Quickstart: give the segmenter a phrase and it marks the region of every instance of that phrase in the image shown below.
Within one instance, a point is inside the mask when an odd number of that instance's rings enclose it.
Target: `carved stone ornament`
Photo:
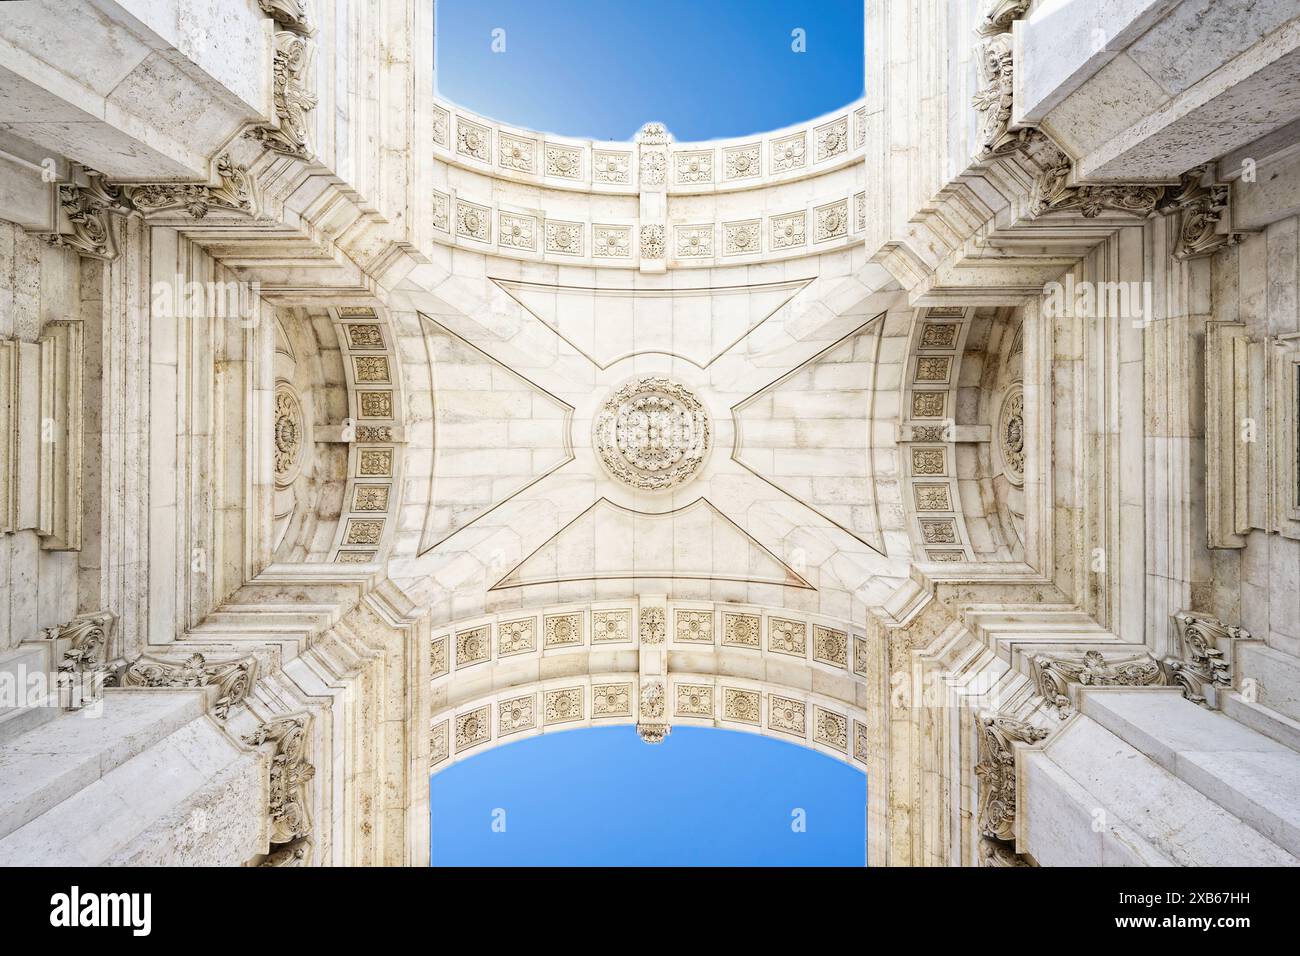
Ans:
[[[1023,387],[1020,383],[1015,383],[1007,392],[1000,409],[997,434],[1000,450],[1005,467],[1004,473],[1009,481],[1016,486],[1023,486],[1024,478],[1025,450],[1025,433],[1023,411],[1024,406]]]
[[[976,31],[982,36],[991,36],[1011,30],[1012,23],[1023,16],[1030,5],[1030,0],[989,0],[985,5],[984,16]]]
[[[662,122],[650,122],[643,125],[636,135],[635,140],[639,145],[667,146],[672,142],[672,137]]]
[[[1040,655],[1032,659],[1039,692],[1056,709],[1063,720],[1072,712],[1068,685],[1073,683],[1088,686],[1162,686],[1167,684],[1166,676],[1158,661],[1143,655],[1108,662],[1099,651],[1092,649],[1087,651],[1081,658]]]
[[[1015,771],[1015,742],[1034,743],[1045,738],[1049,732],[1019,719],[987,714],[976,715],[976,730],[978,737],[978,761],[974,769],[979,781],[979,828],[984,836],[1002,840],[1014,840],[1016,804]]]
[[[615,391],[606,401],[596,416],[593,433],[593,444],[603,465],[614,478],[636,489],[651,491],[671,489],[689,481],[698,471],[710,449],[710,421],[703,408],[692,392],[683,385],[664,377],[647,376],[635,379]]]
[[[268,810],[271,826],[270,843],[285,844],[307,837],[312,829],[308,811],[307,783],[314,777],[315,767],[305,759],[309,741],[310,715],[275,718],[260,725],[253,733],[242,738],[249,746],[274,745],[274,753],[270,772],[269,803]]]
[[[1076,211],[1085,218],[1097,218],[1105,209],[1128,213],[1143,218],[1152,215],[1166,193],[1165,185],[1139,183],[1072,184],[1073,162],[1066,154],[1060,152],[1054,163],[1049,164],[1036,179],[1031,210],[1034,216],[1067,211]]]
[[[665,255],[665,226],[657,224],[640,226],[640,249],[642,258],[649,259],[663,259]]]
[[[124,214],[130,211],[118,189],[107,184],[100,173],[84,169],[84,185],[76,182],[59,183],[56,190],[55,231],[40,235],[52,245],[69,248],[81,255],[102,260],[113,260],[117,254],[111,218],[115,214]]]
[[[980,866],[991,867],[1032,867],[1036,865],[1028,857],[1016,853],[1014,847],[1009,843],[985,837],[981,839],[979,847]]]
[[[664,681],[656,679],[643,682],[640,691],[640,710],[636,730],[642,740],[651,744],[659,744],[670,734],[671,728],[667,720],[667,696]]]
[[[146,215],[174,209],[182,209],[195,219],[204,219],[212,208],[251,216],[256,211],[250,179],[245,169],[234,166],[228,154],[222,154],[215,163],[215,170],[219,181],[219,185],[195,184],[162,184],[124,185],[121,190],[134,208]]]
[[[309,115],[317,104],[317,98],[312,91],[312,67],[314,56],[313,42],[295,32],[281,31],[276,33],[273,69],[273,101],[278,122],[276,126],[256,126],[246,134],[263,142],[271,150],[300,159],[311,159]]]
[[[225,721],[231,707],[245,698],[253,685],[256,674],[256,659],[252,657],[234,661],[208,663],[202,654],[196,653],[180,663],[151,657],[142,657],[130,665],[120,676],[120,687],[176,688],[216,686],[219,690],[219,697],[213,709],[214,717]]]
[[[1214,182],[1212,166],[1205,165],[1183,174],[1180,185],[1176,191],[1171,188],[1161,205],[1162,211],[1178,214],[1180,218],[1178,242],[1173,254],[1178,259],[1187,260],[1211,255],[1219,250],[1240,240],[1240,235],[1226,228],[1230,221],[1230,184]]]
[[[1230,687],[1232,682],[1231,647],[1233,640],[1250,640],[1250,634],[1242,628],[1225,624],[1217,619],[1192,612],[1178,612],[1172,619],[1175,653],[1165,658],[1163,662],[1171,680],[1182,688],[1185,696],[1193,702],[1206,706],[1215,706],[1217,689]]]
[[[270,852],[259,866],[264,867],[302,867],[310,865],[313,845],[309,839],[300,839]]]
[[[275,393],[275,416],[273,432],[274,452],[274,472],[276,484],[281,487],[289,486],[297,476],[301,463],[305,438],[305,423],[301,405],[294,391],[285,383],[279,383]]]
[[[46,640],[60,640],[69,639],[71,643],[58,666],[58,672],[66,674],[101,674],[108,669],[110,642],[116,616],[106,611],[81,615],[65,624],[45,629],[43,633]]]
[[[313,32],[309,15],[309,10],[306,0],[258,0],[259,5],[265,14],[270,17],[284,29],[307,34]]]
[[[1018,137],[1009,129],[1013,110],[1014,67],[1011,34],[1001,33],[990,37],[980,45],[980,89],[971,102],[979,114],[979,126],[977,156],[983,160],[1005,152],[1009,141],[1013,141]]]

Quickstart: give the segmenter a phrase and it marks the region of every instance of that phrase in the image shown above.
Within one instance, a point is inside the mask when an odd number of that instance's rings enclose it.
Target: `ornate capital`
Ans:
[[[208,663],[202,654],[196,653],[180,663],[151,657],[142,657],[130,665],[121,676],[120,685],[124,687],[170,687],[175,688],[217,686],[220,694],[213,712],[220,721],[227,718],[231,706],[245,699],[255,680],[257,659],[250,657],[233,661]]]
[[[126,200],[145,216],[173,209],[182,209],[195,219],[204,219],[211,209],[254,216],[256,209],[251,181],[245,168],[234,166],[228,154],[222,154],[214,163],[218,185],[176,183],[125,185],[121,187]]]
[[[978,761],[974,769],[979,781],[979,827],[983,836],[1005,841],[1014,839],[1016,804],[1015,765],[1015,743],[1034,743],[1047,737],[1048,731],[1037,727],[1023,720],[991,714],[978,714],[976,718],[976,730],[978,738]]]
[[[641,739],[650,744],[662,743],[671,731],[667,715],[667,696],[665,682],[662,678],[642,680],[640,691],[638,722],[636,726],[637,732]]]
[[[110,642],[115,621],[115,616],[106,610],[78,616],[68,623],[43,630],[46,640],[59,640],[70,639],[71,643],[58,667],[58,672],[66,674],[103,674],[108,668]]]
[[[1068,685],[1073,683],[1088,686],[1164,686],[1168,681],[1160,663],[1144,654],[1108,662],[1096,649],[1087,651],[1082,657],[1037,656],[1032,660],[1039,694],[1057,709],[1060,717],[1065,719],[1072,711]]]
[[[1176,191],[1170,190],[1161,206],[1162,211],[1175,213],[1180,217],[1178,242],[1173,254],[1176,258],[1184,260],[1208,256],[1227,246],[1239,241],[1241,235],[1230,231],[1230,204],[1231,188],[1229,184],[1214,182],[1212,165],[1208,164],[1183,174],[1180,185]]]
[[[1216,689],[1230,687],[1232,682],[1231,647],[1233,640],[1250,640],[1249,632],[1204,615],[1183,611],[1174,615],[1172,621],[1175,653],[1164,659],[1164,665],[1174,683],[1180,685],[1187,699],[1204,706],[1215,706]]]
[[[1034,216],[1067,211],[1076,211],[1085,218],[1096,218],[1105,210],[1124,212],[1143,218],[1152,215],[1165,195],[1167,187],[1158,184],[1138,183],[1077,184],[1072,182],[1073,161],[1061,151],[1055,162],[1047,167],[1036,179],[1031,210]]]
[[[274,754],[270,771],[270,794],[268,811],[271,823],[271,844],[285,844],[308,837],[312,829],[309,815],[307,785],[314,776],[316,768],[306,759],[311,719],[308,714],[273,719],[260,725],[255,732],[242,738],[249,746],[274,745]]]

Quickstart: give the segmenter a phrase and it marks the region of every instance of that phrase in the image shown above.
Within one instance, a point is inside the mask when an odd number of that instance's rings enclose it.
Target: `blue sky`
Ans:
[[[440,95],[488,117],[526,128],[597,139],[629,139],[645,121],[662,120],[679,141],[749,135],[797,123],[836,109],[860,96],[863,89],[863,5],[861,0],[613,0],[436,0],[436,65]],[[792,51],[794,29],[804,30],[806,52]],[[493,30],[504,30],[504,52],[492,52]]]
[[[459,763],[432,777],[432,861],[435,866],[566,865],[825,865],[862,866],[865,854],[866,776],[846,764],[805,747],[753,734],[696,727],[677,727],[661,746],[644,744],[630,725],[566,731],[506,744]]]

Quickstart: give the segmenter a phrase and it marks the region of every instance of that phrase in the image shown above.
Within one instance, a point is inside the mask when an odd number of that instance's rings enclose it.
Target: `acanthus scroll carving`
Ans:
[[[1231,188],[1229,184],[1214,182],[1212,165],[1204,165],[1182,175],[1180,184],[1176,191],[1170,190],[1161,205],[1161,210],[1179,215],[1179,239],[1173,255],[1182,261],[1211,255],[1219,250],[1240,240],[1240,235],[1230,230],[1230,206]]]
[[[220,694],[212,712],[217,719],[225,721],[231,707],[244,699],[254,683],[256,674],[256,659],[251,657],[233,661],[208,663],[202,654],[195,653],[185,660],[178,662],[149,657],[143,657],[131,664],[121,675],[120,682],[121,687],[177,688],[217,686]]]
[[[1015,743],[1037,743],[1047,737],[1048,731],[1020,719],[997,715],[981,714],[976,716],[976,730],[978,737],[978,761],[974,769],[979,781],[979,824],[981,833],[987,837],[1007,841],[1015,839],[1016,794],[1015,771]]]
[[[1175,652],[1163,661],[1171,680],[1182,688],[1185,696],[1193,702],[1209,707],[1216,706],[1218,690],[1229,688],[1232,683],[1232,643],[1238,640],[1250,640],[1249,632],[1240,627],[1226,624],[1214,618],[1185,610],[1174,615],[1172,622]]]
[[[242,737],[244,743],[256,747],[271,743],[274,749],[270,773],[269,801],[268,810],[271,826],[270,843],[285,844],[306,838],[311,833],[311,823],[308,811],[307,785],[315,774],[315,768],[306,760],[311,719],[307,714],[273,719],[263,723],[253,733]]]
[[[1088,686],[1162,686],[1168,684],[1165,674],[1158,661],[1145,655],[1141,655],[1108,662],[1098,650],[1090,649],[1080,658],[1040,655],[1034,658],[1033,665],[1037,676],[1038,692],[1055,708],[1062,719],[1066,718],[1072,711],[1068,685],[1077,684]]]
[[[134,185],[123,185],[122,190],[130,204],[144,216],[173,209],[182,209],[195,219],[204,219],[212,208],[251,216],[256,211],[251,181],[246,169],[234,165],[228,154],[222,154],[214,164],[218,185],[173,183]]]
[[[271,150],[300,159],[312,158],[309,127],[311,114],[317,104],[317,98],[313,92],[311,70],[314,58],[313,42],[300,34],[288,30],[276,32],[273,68],[273,101],[278,122],[276,126],[257,126],[249,130],[247,135],[262,142]]]
[[[118,253],[113,233],[112,216],[129,213],[129,207],[123,198],[120,190],[108,184],[100,173],[85,168],[75,182],[57,183],[54,231],[40,235],[52,245],[66,247],[83,256],[104,260],[113,260]]]

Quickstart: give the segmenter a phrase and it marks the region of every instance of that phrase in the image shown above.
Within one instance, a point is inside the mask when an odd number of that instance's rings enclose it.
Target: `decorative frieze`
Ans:
[[[1069,691],[1069,684],[1088,686],[1162,686],[1168,683],[1164,671],[1156,660],[1145,655],[1141,655],[1108,661],[1097,649],[1090,649],[1080,656],[1038,655],[1032,661],[1038,693],[1055,709],[1063,720],[1072,713],[1073,707]]]
[[[582,149],[548,143],[545,146],[545,171],[547,176],[566,179],[582,179]]]
[[[218,697],[212,712],[217,719],[225,721],[232,706],[244,700],[255,682],[257,669],[256,659],[252,657],[231,661],[209,663],[201,653],[195,653],[183,661],[177,662],[149,656],[142,657],[127,667],[118,681],[121,687],[175,688],[218,687]]]
[[[821,162],[847,153],[849,148],[848,131],[848,120],[847,115],[814,129],[815,155],[815,162]]]
[[[615,185],[628,185],[631,181],[631,152],[622,151],[593,149],[592,164],[592,177],[594,182]]]
[[[315,768],[307,759],[310,742],[311,717],[304,714],[277,718],[263,723],[253,733],[242,738],[249,746],[272,745],[268,810],[271,829],[270,840],[271,844],[284,844],[308,837],[311,832],[308,786],[315,774]]]
[[[1035,743],[1046,738],[1048,731],[1016,718],[980,713],[976,718],[978,761],[974,769],[979,782],[979,802],[978,819],[980,831],[984,836],[1002,840],[1013,840],[1015,835],[1016,795],[1015,766],[1016,743]]]

